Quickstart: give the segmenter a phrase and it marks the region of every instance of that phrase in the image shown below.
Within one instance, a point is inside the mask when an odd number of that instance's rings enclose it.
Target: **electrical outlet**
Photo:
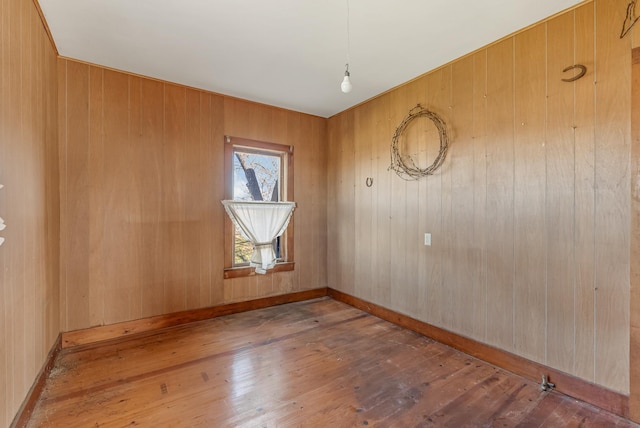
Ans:
[[[425,233],[424,236],[424,245],[427,246],[431,246],[431,234],[429,233]]]

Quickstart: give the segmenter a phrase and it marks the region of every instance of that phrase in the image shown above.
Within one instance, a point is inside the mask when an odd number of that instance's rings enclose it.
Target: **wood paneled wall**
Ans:
[[[185,87],[126,74],[61,58],[58,64],[60,115],[59,127],[61,187],[61,324],[64,331],[137,319],[150,316],[326,286],[326,119],[225,97]],[[295,242],[296,266],[294,271],[223,280],[224,209],[220,202],[224,195],[224,135],[260,140],[294,146],[295,224]]]
[[[27,1],[0,0],[0,184],[0,215],[7,221],[6,242],[0,249],[0,423],[10,424],[59,332],[295,291],[329,286],[625,393],[629,392],[630,172],[630,140],[631,46],[640,46],[640,30],[621,40],[618,36],[626,5],[610,0],[596,0],[470,55],[327,121],[319,118],[56,58],[33,3]],[[223,135],[294,145],[296,201],[296,270],[279,274],[222,280],[223,221]],[[447,160],[435,176],[407,183],[388,170],[390,140],[396,127],[417,102],[437,112],[447,121],[452,140]],[[587,76],[573,83],[561,82],[563,68],[576,62],[588,66]],[[418,138],[422,163],[434,155],[429,143]],[[422,246],[424,232],[432,232],[433,246]]]
[[[43,364],[59,333],[59,256],[58,243],[59,233],[58,180],[56,56],[36,9],[31,1],[13,0],[0,0],[0,183],[5,185],[0,191],[0,215],[8,226],[0,234],[7,239],[0,248],[0,426],[9,426]]]
[[[329,118],[328,208],[329,220],[328,286],[624,393],[629,393],[630,152],[631,36],[619,39],[627,5],[613,0],[596,0],[503,40],[430,73],[358,107]],[[389,170],[389,148],[395,128],[417,103],[439,114],[447,122],[452,141],[446,160],[436,174],[417,181],[404,181]],[[570,84],[561,80],[572,75],[561,70],[576,63],[587,66],[586,76]],[[426,145],[422,150],[422,167],[435,156]],[[423,233],[432,233],[432,247],[423,246]],[[365,186],[366,177],[373,177],[373,187]]]
[[[640,365],[633,363],[640,360],[640,48],[636,45],[634,39],[634,46],[632,58],[632,105],[631,116],[632,120],[631,159],[631,223],[630,240],[631,244],[630,255],[631,259],[630,280],[630,312],[630,359],[631,363],[630,372],[630,418],[635,421],[640,421]]]

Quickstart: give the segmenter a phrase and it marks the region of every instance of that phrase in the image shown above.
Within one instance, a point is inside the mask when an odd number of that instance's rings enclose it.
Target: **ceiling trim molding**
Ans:
[[[47,22],[41,7],[38,0],[33,0],[33,3],[38,14],[41,22],[49,39],[54,52],[59,57],[59,52]]]

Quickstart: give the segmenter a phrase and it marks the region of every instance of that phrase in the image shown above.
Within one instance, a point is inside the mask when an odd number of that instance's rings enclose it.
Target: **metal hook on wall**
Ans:
[[[366,186],[368,187],[372,187],[373,183],[373,178],[369,177],[367,177],[366,180]]]
[[[640,18],[635,16],[635,0],[631,0],[627,6],[626,16],[623,22],[622,29],[620,35],[620,40],[627,34]]]

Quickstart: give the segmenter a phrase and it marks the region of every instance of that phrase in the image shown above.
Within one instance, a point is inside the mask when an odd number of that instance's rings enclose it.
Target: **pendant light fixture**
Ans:
[[[343,93],[349,93],[352,89],[352,85],[350,79],[349,67],[350,45],[350,29],[349,27],[350,23],[350,19],[349,0],[345,0],[347,1],[347,62],[345,66],[345,71],[343,80],[341,84],[341,89]]]
[[[343,80],[341,84],[341,89],[343,93],[349,93],[352,89],[352,85],[350,81],[350,74],[348,69],[349,65],[347,62],[345,72]]]

